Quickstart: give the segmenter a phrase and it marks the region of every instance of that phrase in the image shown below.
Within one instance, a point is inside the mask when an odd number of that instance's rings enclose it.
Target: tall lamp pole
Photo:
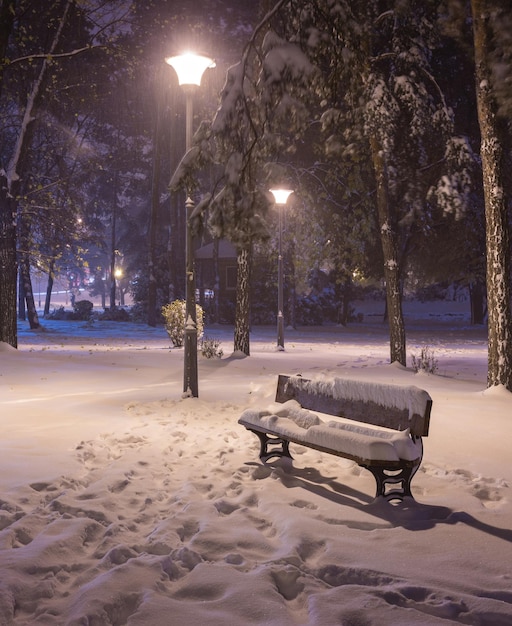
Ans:
[[[282,247],[283,221],[282,208],[286,205],[288,198],[293,192],[292,190],[279,188],[280,189],[271,189],[270,191],[274,197],[275,203],[278,207],[278,303],[277,326],[277,350],[284,350],[284,320],[283,311],[284,307],[283,286],[283,262]]]
[[[183,391],[186,396],[198,397],[197,345],[198,341],[195,290],[195,266],[194,261],[193,238],[190,221],[194,205],[189,193],[187,191],[186,208],[186,267],[185,280],[186,300],[184,346],[184,368]],[[179,85],[183,87],[186,98],[186,153],[190,150],[192,142],[193,106],[193,95],[200,85],[202,76],[205,70],[216,65],[212,58],[191,53],[185,53],[180,55],[166,58],[165,61],[174,68],[178,76]]]

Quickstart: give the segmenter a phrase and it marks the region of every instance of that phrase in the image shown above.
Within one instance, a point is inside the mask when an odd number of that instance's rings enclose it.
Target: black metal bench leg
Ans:
[[[413,498],[411,490],[411,483],[412,479],[420,467],[423,456],[423,443],[421,437],[413,437],[413,440],[420,449],[420,455],[414,465],[403,467],[397,470],[384,467],[372,466],[363,466],[372,473],[376,481],[377,488],[376,493],[376,497],[384,497],[387,501],[398,500],[403,501],[404,497],[409,497]]]
[[[413,498],[411,490],[411,481],[420,464],[410,467],[405,467],[395,470],[388,469],[384,467],[368,466],[363,466],[372,473],[376,481],[376,497],[384,497],[387,501],[398,500],[403,501],[404,497],[409,497]]]
[[[271,458],[280,458],[285,457],[293,459],[289,451],[289,441],[257,431],[249,429],[260,439],[260,452],[259,457],[264,464]]]

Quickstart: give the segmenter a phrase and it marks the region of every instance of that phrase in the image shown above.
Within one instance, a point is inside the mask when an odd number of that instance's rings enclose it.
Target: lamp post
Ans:
[[[284,322],[283,311],[284,307],[283,300],[283,267],[282,244],[283,222],[282,208],[286,205],[288,197],[293,193],[293,190],[278,188],[270,190],[278,207],[278,295],[277,335],[277,346],[278,350],[284,350]]]
[[[186,208],[186,267],[185,280],[186,300],[184,346],[184,374],[183,393],[192,397],[198,397],[197,339],[197,321],[195,295],[195,275],[193,241],[190,219],[194,206],[193,201],[187,191]],[[183,88],[186,98],[186,153],[190,150],[192,142],[193,106],[193,95],[200,85],[202,76],[205,70],[216,65],[210,57],[188,53],[166,58],[165,61],[174,68],[178,76],[179,85]]]

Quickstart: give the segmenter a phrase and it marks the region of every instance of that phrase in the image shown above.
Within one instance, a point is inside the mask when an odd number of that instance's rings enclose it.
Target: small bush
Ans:
[[[93,306],[93,302],[86,300],[81,300],[75,302],[73,306],[73,314],[72,318],[78,320],[87,321],[91,317]]]
[[[132,322],[142,323],[146,323],[148,318],[148,306],[140,302],[133,305],[130,310],[130,318]]]
[[[204,357],[209,359],[216,358],[222,358],[223,355],[223,351],[220,347],[220,341],[216,339],[211,338],[204,336],[201,343],[201,353]]]
[[[422,347],[419,357],[412,355],[412,366],[415,372],[423,371],[429,374],[435,374],[438,368],[438,361],[434,355],[434,350],[427,346]]]
[[[64,320],[68,319],[68,313],[70,312],[66,312],[64,306],[60,306],[59,308],[55,309],[50,313],[46,314],[46,319],[55,320]]]
[[[174,347],[182,347],[184,339],[186,304],[184,300],[176,300],[163,306],[161,310],[166,330]],[[202,339],[204,330],[203,317],[203,310],[201,306],[196,303],[197,332],[198,336],[198,341]]]
[[[92,315],[93,303],[87,300],[75,301],[72,311],[68,310],[61,306],[46,316],[46,319],[59,320],[73,320],[88,321]]]
[[[110,321],[127,322],[131,321],[131,317],[127,310],[121,308],[116,307],[107,309],[99,316],[100,320],[106,321]]]

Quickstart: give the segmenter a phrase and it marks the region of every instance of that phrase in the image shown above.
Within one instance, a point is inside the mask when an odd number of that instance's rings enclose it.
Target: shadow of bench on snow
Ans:
[[[387,524],[382,524],[349,519],[329,520],[329,522],[363,530],[371,530],[382,528],[402,527],[410,531],[418,531],[430,529],[439,524],[453,525],[460,523],[512,543],[512,530],[491,525],[484,522],[463,511],[457,511],[445,506],[424,504],[411,498],[391,503],[381,498],[376,498],[337,481],[335,477],[323,476],[318,469],[312,467],[296,468],[290,459],[282,458],[264,465],[250,462],[246,465],[252,465],[260,469],[259,479],[264,479],[273,474],[287,488],[300,488],[341,506],[347,506],[383,520]]]

